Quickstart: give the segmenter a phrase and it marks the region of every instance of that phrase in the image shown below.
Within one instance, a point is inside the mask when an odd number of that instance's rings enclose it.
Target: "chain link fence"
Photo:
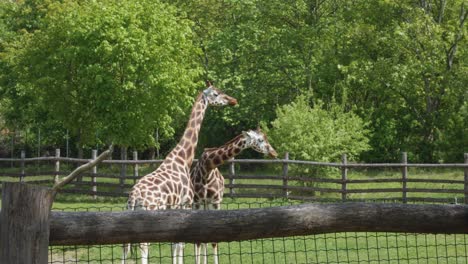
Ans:
[[[282,237],[266,239],[219,243],[219,263],[448,263],[468,263],[468,252],[467,235],[444,235],[392,233],[352,232],[350,233],[339,233],[294,237]],[[95,246],[49,246],[49,263],[122,263],[122,245],[97,245]],[[287,205],[298,204],[298,201],[290,201],[283,199],[272,200],[260,199],[226,199],[223,203],[223,209],[231,210],[249,208],[260,208]],[[172,263],[171,243],[151,243],[149,251],[149,263]],[[124,206],[94,206],[83,208],[61,208],[65,211],[124,211]],[[195,263],[194,245],[186,243],[184,254],[184,263]],[[132,254],[126,263],[141,263],[138,245],[134,245]],[[207,245],[208,263],[213,263],[211,245]]]

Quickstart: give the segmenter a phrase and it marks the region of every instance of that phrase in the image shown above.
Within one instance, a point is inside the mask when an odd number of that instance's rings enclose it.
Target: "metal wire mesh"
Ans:
[[[467,235],[443,235],[421,234],[354,232],[304,236],[288,237],[219,243],[219,263],[448,263],[468,263],[468,252]],[[122,263],[122,245],[97,245],[95,246],[49,246],[49,263]],[[277,200],[257,200],[241,201],[233,199],[226,199],[223,203],[223,209],[259,208],[284,205],[297,204],[297,201]],[[171,243],[151,243],[149,251],[149,263],[172,263]],[[124,206],[92,206],[94,207],[68,208],[60,209],[66,211],[119,211],[124,210]],[[184,262],[193,263],[195,259],[194,252],[194,245],[186,243],[184,254]],[[132,254],[126,263],[140,263],[140,252],[136,244]],[[207,245],[208,263],[213,263],[211,245]]]

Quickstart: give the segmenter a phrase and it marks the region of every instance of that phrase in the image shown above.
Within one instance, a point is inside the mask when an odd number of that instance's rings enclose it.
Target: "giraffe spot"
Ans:
[[[223,154],[222,158],[223,160],[227,160],[229,158],[227,154]]]
[[[195,120],[191,120],[190,122],[190,126],[191,128],[195,128],[196,127],[196,123]]]
[[[210,153],[208,157],[209,159],[213,159],[214,158],[216,154],[214,153]]]
[[[176,157],[175,162],[176,162],[182,165],[183,163],[184,165],[184,160],[179,157]]]
[[[216,151],[216,153],[219,157],[220,156],[223,154],[223,150],[220,149]]]
[[[193,134],[193,129],[188,129],[185,134],[186,139],[187,138],[191,138]]]
[[[189,182],[187,178],[186,177],[182,177],[182,183],[183,185],[187,185]]]
[[[158,178],[154,178],[153,183],[157,185],[161,183],[162,180]]]
[[[184,150],[182,150],[179,152],[179,156],[183,159],[186,159],[187,158],[186,153]]]
[[[193,155],[193,146],[189,145],[186,149],[187,153],[187,156],[189,156]]]
[[[147,208],[150,210],[156,210],[157,208],[158,207],[154,204],[151,205]]]
[[[170,188],[166,185],[163,185],[161,189],[161,192],[165,193],[169,193],[170,192]]]
[[[235,154],[239,154],[241,150],[237,148],[235,149],[234,150]]]
[[[222,160],[218,157],[214,158],[214,165],[216,166],[220,164],[221,164]]]

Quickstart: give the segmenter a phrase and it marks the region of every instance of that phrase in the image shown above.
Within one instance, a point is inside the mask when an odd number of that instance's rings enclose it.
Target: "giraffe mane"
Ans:
[[[238,135],[222,145],[218,147],[206,148],[205,147],[204,152],[209,151],[215,150],[226,146],[229,145],[240,138],[240,137],[244,136],[241,134],[239,135]]]

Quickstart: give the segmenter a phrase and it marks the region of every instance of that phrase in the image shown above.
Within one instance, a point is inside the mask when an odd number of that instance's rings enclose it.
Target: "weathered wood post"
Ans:
[[[283,194],[285,198],[287,198],[289,197],[288,184],[288,168],[289,152],[285,152],[285,155],[283,165]]]
[[[3,183],[2,202],[2,208],[0,216],[0,262],[10,264],[48,264],[48,250],[50,234],[50,224],[49,220],[50,212],[55,194],[62,188],[73,180],[81,173],[91,168],[106,158],[112,151],[112,145],[108,150],[104,152],[97,158],[79,167],[58,183],[54,184],[53,188],[29,185],[22,183]]]
[[[59,157],[60,159],[60,149],[56,149],[55,152],[55,156],[56,160],[55,162],[55,166],[54,173],[55,171],[54,179],[54,183],[57,183],[59,180],[60,162]]]
[[[403,203],[407,203],[407,176],[408,172],[407,161],[407,152],[402,152],[402,161],[401,163],[403,164],[402,169],[402,201]]]
[[[15,264],[48,264],[49,231],[49,216],[51,207],[53,200],[53,191],[49,188],[44,187],[27,185],[23,183],[3,183],[2,203],[2,207],[0,219],[0,226],[1,230],[0,237],[0,260],[2,263]]]
[[[25,157],[26,155],[24,150],[22,150],[21,153],[21,163],[20,161],[21,165],[21,173],[20,177],[19,182],[24,182],[25,172]]]
[[[341,170],[342,182],[342,186],[341,190],[342,194],[342,202],[345,202],[347,199],[347,175],[348,171],[347,164],[347,156],[346,154],[342,154],[342,165]]]
[[[235,182],[235,178],[234,180],[235,174],[235,168],[234,159],[233,157],[230,161],[229,166],[229,186],[230,184],[229,191],[230,195],[236,194],[235,193],[235,189],[234,191],[233,187],[232,187]]]
[[[464,190],[465,200],[465,204],[468,204],[468,167],[465,167],[464,170]],[[468,165],[468,153],[464,153],[464,163]]]
[[[120,177],[119,181],[120,187],[120,189],[123,193],[125,181],[126,175],[127,165],[126,163],[122,163],[121,166]],[[122,146],[121,149],[121,160],[125,162],[127,159],[127,148],[126,146]]]
[[[137,179],[139,176],[139,166],[136,162],[133,167],[133,174],[134,178],[133,183],[136,184]],[[133,151],[133,160],[136,161],[138,160],[138,153],[137,151]]]
[[[97,180],[96,176],[97,172],[97,165],[93,167],[91,172],[92,176],[91,177],[92,187],[93,195],[93,199],[97,199]],[[97,150],[92,149],[92,158],[93,160],[96,159],[97,155]]]

